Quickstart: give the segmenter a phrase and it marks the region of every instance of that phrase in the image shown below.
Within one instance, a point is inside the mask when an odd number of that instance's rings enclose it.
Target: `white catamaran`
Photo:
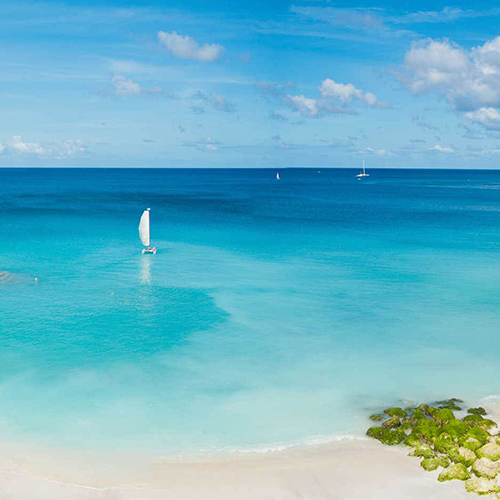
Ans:
[[[366,174],[365,165],[365,161],[363,160],[362,168],[362,172],[359,173],[355,176],[359,179],[357,180],[360,180],[365,177],[369,177],[371,175],[367,173]]]
[[[150,208],[147,208],[143,213],[140,220],[139,227],[139,236],[143,245],[146,247],[142,251],[143,254],[147,253],[151,253],[156,254],[156,247],[150,247]]]

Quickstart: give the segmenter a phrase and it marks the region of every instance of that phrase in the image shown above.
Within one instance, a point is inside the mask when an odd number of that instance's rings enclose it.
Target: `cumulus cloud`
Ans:
[[[87,149],[81,140],[66,140],[62,141],[57,141],[48,147],[48,152],[53,156],[60,159],[72,157],[85,153]]]
[[[404,64],[406,73],[402,78],[412,92],[417,94],[432,91],[437,92],[446,98],[456,110],[469,112],[484,108],[500,108],[500,36],[480,46],[467,50],[447,40],[435,40],[431,39],[413,44],[411,48],[406,54]]]
[[[31,155],[38,155],[45,154],[45,150],[40,144],[33,142],[27,142],[23,141],[21,135],[14,135],[7,143],[5,146],[5,151],[15,154],[22,155],[22,154]]]
[[[439,144],[438,144],[433,147],[429,149],[429,151],[433,151],[441,153],[445,153],[450,154],[448,153],[453,153],[456,151],[451,147],[446,147]]]
[[[135,96],[152,96],[172,98],[175,96],[172,93],[165,91],[159,85],[151,88],[144,88],[132,80],[121,75],[114,75],[111,80],[113,87],[112,94],[120,97]]]
[[[141,89],[140,85],[136,83],[129,79],[119,75],[114,75],[112,78],[112,83],[114,87],[114,92],[116,95],[123,96],[137,95],[141,94]]]
[[[491,107],[484,107],[470,112],[466,112],[465,115],[467,118],[474,122],[483,125],[487,129],[492,130],[496,130],[500,129],[500,114],[495,108]]]
[[[351,83],[346,84],[338,83],[328,78],[323,81],[318,89],[321,97],[317,99],[307,97],[304,95],[287,95],[283,100],[303,116],[316,118],[330,114],[352,114],[355,112],[348,106],[351,102],[356,101],[360,102],[369,107],[382,108],[386,108],[390,107],[388,103],[379,101],[373,93],[369,92],[364,92],[356,87]]]
[[[293,96],[288,96],[288,100],[292,107],[296,110],[303,116],[313,117],[317,117],[320,111],[321,106],[318,100],[310,98],[308,98],[303,95],[297,95]]]
[[[179,35],[174,31],[170,33],[159,31],[158,34],[158,38],[161,44],[173,55],[178,58],[198,61],[203,62],[212,62],[221,58],[225,50],[223,46],[216,44],[206,44],[201,45],[192,38],[186,35]]]
[[[376,96],[370,92],[364,92],[356,87],[351,83],[346,84],[338,83],[331,79],[327,78],[322,83],[319,90],[323,97],[331,97],[339,99],[343,103],[348,103],[354,100],[359,100],[371,107],[388,107],[388,104],[377,100]]]
[[[9,140],[4,143],[0,144],[0,153],[5,155],[20,156],[32,156],[58,158],[67,158],[75,156],[86,151],[86,148],[80,140],[70,140],[54,141],[43,145],[36,142],[27,142],[23,140],[21,135],[14,135]]]

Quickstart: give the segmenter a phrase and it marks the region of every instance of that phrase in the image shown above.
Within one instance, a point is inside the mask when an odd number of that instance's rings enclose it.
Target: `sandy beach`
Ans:
[[[155,500],[159,499],[186,500],[231,500],[236,498],[244,500],[271,499],[275,500],[310,499],[318,500],[347,499],[456,499],[469,497],[461,482],[440,483],[436,481],[437,474],[423,471],[417,459],[407,456],[407,449],[400,447],[389,448],[372,441],[360,439],[315,446],[300,447],[278,452],[242,454],[207,458],[170,460],[152,462],[118,457],[108,461],[91,457],[45,456],[29,455],[19,450],[9,449],[10,458],[1,460],[0,489],[2,499],[31,500],[77,499],[82,500]]]

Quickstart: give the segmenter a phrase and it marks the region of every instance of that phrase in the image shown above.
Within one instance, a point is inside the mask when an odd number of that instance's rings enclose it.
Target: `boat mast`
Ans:
[[[365,171],[365,160],[363,160],[363,174],[367,173]]]

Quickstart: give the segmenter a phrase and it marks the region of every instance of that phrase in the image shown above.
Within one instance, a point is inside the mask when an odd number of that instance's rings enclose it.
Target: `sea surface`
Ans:
[[[500,393],[500,171],[372,170],[369,178],[357,182],[353,169],[282,169],[279,183],[273,169],[0,169],[0,440],[85,450],[145,451],[156,456],[213,451],[262,449],[362,435],[368,423],[367,415],[383,406],[455,396],[475,400]],[[137,229],[142,210],[151,206],[152,243],[159,249],[157,255],[142,255]]]

